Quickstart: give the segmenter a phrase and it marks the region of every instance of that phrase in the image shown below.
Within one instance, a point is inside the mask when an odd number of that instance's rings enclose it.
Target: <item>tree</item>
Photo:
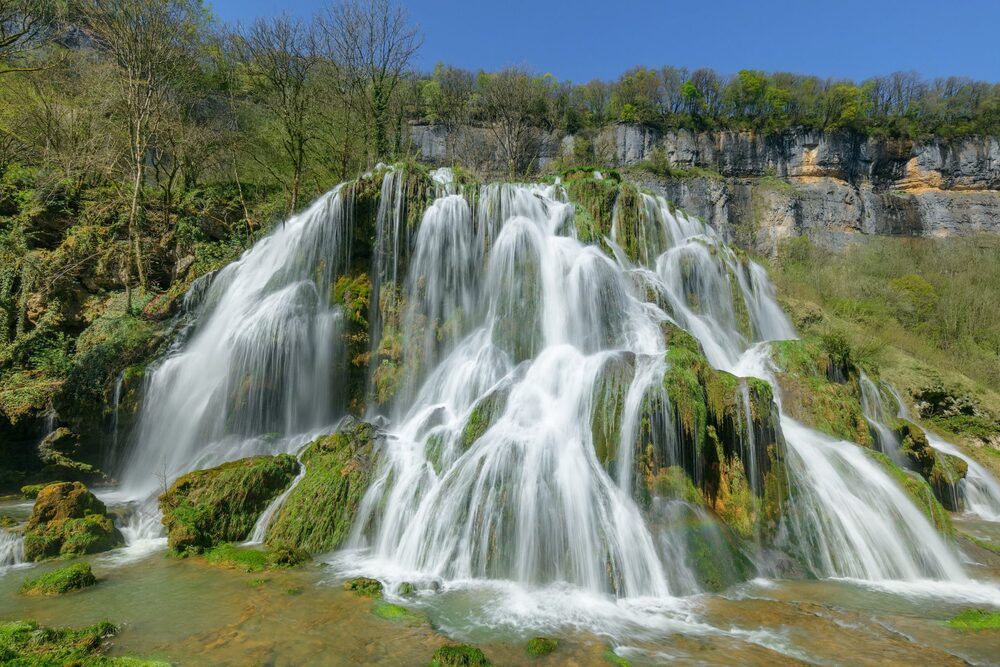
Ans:
[[[192,50],[204,17],[196,0],[85,0],[82,10],[85,28],[97,49],[105,53],[115,66],[117,84],[129,141],[128,161],[131,177],[127,227],[130,250],[133,254],[135,275],[141,287],[145,289],[146,275],[141,239],[140,218],[142,192],[146,175],[147,153],[162,119],[171,87],[190,66]],[[130,284],[129,262],[125,262],[126,286]]]
[[[42,45],[54,27],[57,16],[56,6],[54,0],[0,0],[0,75],[15,72],[36,71],[41,67],[24,64],[21,60]]]
[[[499,154],[505,165],[510,176],[528,168],[537,155],[541,142],[539,122],[532,110],[537,108],[537,98],[531,75],[519,68],[509,68],[495,74],[484,76],[482,81],[484,111],[497,144]]]
[[[272,167],[270,155],[263,159],[255,156],[256,161],[284,186],[289,196],[289,212],[293,212],[297,207],[310,144],[315,138],[314,116],[318,101],[318,88],[313,81],[322,61],[318,47],[317,36],[311,25],[286,15],[270,19],[258,19],[248,30],[234,35],[233,42],[238,58],[246,63],[251,91],[266,110],[279,129],[279,142],[291,168],[291,177],[284,177]]]
[[[403,75],[422,43],[422,39],[417,28],[409,24],[406,11],[391,0],[350,0],[334,6],[318,21],[325,35],[331,58],[343,71],[342,79],[349,88],[346,93],[363,105],[371,120],[376,158],[389,156],[388,127],[391,104]]]

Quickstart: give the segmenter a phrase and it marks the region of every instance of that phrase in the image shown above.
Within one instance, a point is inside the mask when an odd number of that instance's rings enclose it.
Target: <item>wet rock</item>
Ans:
[[[199,552],[221,543],[239,541],[247,538],[260,515],[275,498],[292,482],[300,469],[294,456],[284,454],[276,456],[255,456],[227,463],[210,469],[192,472],[178,478],[159,500],[170,547],[177,552]]]
[[[268,530],[266,540],[269,545],[292,545],[313,554],[337,548],[343,544],[351,532],[358,509],[375,472],[380,452],[377,431],[372,424],[348,418],[336,433],[319,438],[308,446],[300,457],[306,469],[306,474],[290,493],[274,517]]]
[[[124,540],[108,515],[105,505],[81,483],[77,482],[49,484],[38,493],[32,515],[25,527],[24,540],[25,559],[38,561],[48,557],[79,555],[106,551],[122,544]]]
[[[93,573],[90,565],[86,563],[77,563],[51,571],[32,579],[25,581],[20,590],[21,594],[30,596],[43,595],[59,595],[96,585],[97,580]]]

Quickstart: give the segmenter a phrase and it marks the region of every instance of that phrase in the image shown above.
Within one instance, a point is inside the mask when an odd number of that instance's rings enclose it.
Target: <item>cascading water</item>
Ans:
[[[21,535],[12,531],[0,529],[0,574],[4,573],[8,570],[24,563],[24,556],[23,539]]]
[[[673,322],[696,337],[713,367],[774,382],[763,341],[796,337],[762,268],[725,245],[710,227],[671,211],[664,199],[642,194],[637,252],[627,252],[621,213],[616,210],[606,252],[577,240],[573,208],[561,186],[494,184],[466,194],[446,171],[434,172],[434,198],[414,230],[405,225],[401,172],[389,171],[383,180],[371,255],[368,348],[374,365],[387,353],[378,346],[391,325],[402,377],[398,393],[378,409],[392,417],[380,469],[364,497],[345,557],[358,569],[392,580],[508,581],[529,588],[563,585],[612,600],[663,599],[699,591],[686,538],[673,527],[709,520],[704,509],[661,497],[640,508],[633,493],[636,471],[634,446],[644,407],[652,403],[669,466],[682,463],[663,379],[669,368],[663,325]],[[345,401],[336,392],[343,315],[327,296],[351,258],[352,210],[346,185],[318,200],[213,278],[193,312],[194,325],[150,374],[126,484],[144,494],[184,471],[256,453],[293,452],[340,415]],[[780,414],[792,493],[786,518],[789,546],[817,576],[872,580],[967,580],[953,552],[895,482],[856,445],[832,440]],[[620,375],[621,412],[610,440],[618,443],[612,462],[598,460],[592,423],[610,368]],[[751,490],[760,491],[750,392],[745,380],[739,381],[742,458]],[[377,368],[368,368],[366,395],[375,391]],[[269,519],[263,516],[252,539],[262,539]]]
[[[343,408],[343,398],[337,394],[334,376],[342,325],[340,310],[330,305],[330,291],[350,257],[352,209],[339,187],[290,220],[216,275],[194,307],[192,328],[147,375],[143,405],[135,435],[136,442],[123,476],[123,486],[136,496],[150,493],[184,472],[253,454],[292,449],[302,443],[292,436],[326,427]]]

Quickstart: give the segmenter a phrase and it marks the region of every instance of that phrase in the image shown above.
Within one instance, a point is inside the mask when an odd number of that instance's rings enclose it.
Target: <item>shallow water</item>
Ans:
[[[428,588],[409,601],[388,597],[426,615],[429,621],[413,624],[384,620],[372,614],[373,602],[342,590],[335,568],[317,563],[296,570],[249,573],[213,566],[198,558],[178,559],[159,551],[123,565],[114,552],[89,558],[100,581],[95,588],[56,598],[25,598],[16,593],[23,579],[64,563],[48,563],[0,575],[0,620],[31,618],[48,625],[86,625],[106,618],[123,626],[111,653],[156,657],[181,665],[362,665],[424,665],[437,647],[453,639],[479,645],[497,665],[606,665],[605,652],[611,647],[637,665],[675,661],[681,664],[997,664],[1000,634],[993,632],[963,632],[946,627],[943,621],[969,605],[930,597],[900,595],[847,581],[752,581],[719,594],[680,598],[656,612],[643,608],[629,628],[630,611],[611,599],[574,600],[583,607],[590,630],[574,630],[573,619],[549,616],[542,600],[552,598],[552,609],[566,609],[564,596],[581,596],[581,592],[552,586],[546,595],[525,595],[509,583],[464,585],[453,583],[435,593]],[[557,636],[563,641],[557,653],[541,660],[526,657],[523,642],[535,635]],[[605,633],[599,630],[601,614],[605,610]]]

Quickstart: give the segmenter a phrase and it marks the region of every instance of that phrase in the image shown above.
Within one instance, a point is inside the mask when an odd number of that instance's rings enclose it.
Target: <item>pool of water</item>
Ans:
[[[54,561],[0,574],[0,620],[28,618],[51,626],[80,626],[107,619],[122,626],[111,652],[164,659],[179,665],[425,665],[436,648],[450,640],[474,643],[499,665],[608,665],[605,654],[610,647],[639,666],[673,660],[685,664],[727,665],[746,664],[997,664],[1000,660],[1000,632],[959,632],[943,622],[968,606],[1000,607],[1000,590],[994,582],[1000,558],[966,564],[978,581],[968,590],[915,585],[894,588],[849,581],[752,581],[723,592],[676,599],[620,602],[557,586],[531,591],[503,582],[423,582],[416,598],[389,598],[423,614],[426,621],[404,622],[385,620],[371,613],[375,603],[343,590],[340,582],[350,573],[336,557],[292,570],[247,573],[212,565],[198,558],[176,559],[161,548],[138,553],[121,550],[87,558],[100,581],[96,587],[57,598],[26,598],[16,593],[24,578],[65,564]],[[558,651],[545,659],[530,659],[524,652],[524,641],[535,635],[557,636],[563,641]],[[996,523],[958,521],[961,530],[984,540],[1000,538]],[[14,513],[6,502],[0,513]]]

